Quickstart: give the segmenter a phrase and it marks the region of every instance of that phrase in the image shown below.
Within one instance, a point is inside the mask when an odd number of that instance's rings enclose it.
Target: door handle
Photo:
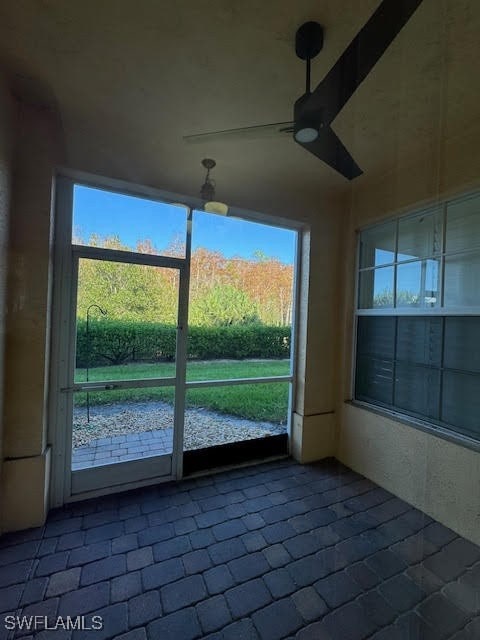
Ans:
[[[99,384],[101,385],[85,386],[80,388],[80,390],[86,391],[95,390],[109,390],[114,389],[118,386],[114,384]]]
[[[84,386],[67,387],[59,389],[62,392],[84,391],[105,390],[110,390],[114,389],[118,387],[118,385],[112,384],[98,384],[100,385]]]

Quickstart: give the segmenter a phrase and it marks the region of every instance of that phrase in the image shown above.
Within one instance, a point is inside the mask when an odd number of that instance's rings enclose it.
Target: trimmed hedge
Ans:
[[[77,367],[113,365],[136,361],[168,361],[174,359],[176,346],[176,326],[156,323],[142,323],[127,321],[102,320],[90,322],[89,337],[87,341],[86,321],[80,319],[77,323]],[[203,360],[225,358],[287,358],[290,353],[290,327],[273,327],[255,324],[253,325],[233,325],[222,327],[193,326],[189,328],[188,343],[188,358]]]

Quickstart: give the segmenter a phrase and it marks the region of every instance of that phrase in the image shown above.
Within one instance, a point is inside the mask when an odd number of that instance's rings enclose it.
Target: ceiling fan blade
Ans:
[[[346,178],[351,180],[363,173],[341,141],[335,133],[329,126],[321,129],[319,136],[315,141],[308,143],[299,143],[304,148],[323,161]]]
[[[184,136],[184,141],[191,144],[203,143],[241,139],[254,139],[262,137],[272,137],[281,134],[291,134],[293,131],[294,122],[281,122],[271,124],[246,127],[204,133]]]
[[[349,45],[332,68],[305,102],[305,110],[309,112],[316,112],[321,111],[324,125],[331,123],[395,38],[423,0],[383,0],[377,9]]]

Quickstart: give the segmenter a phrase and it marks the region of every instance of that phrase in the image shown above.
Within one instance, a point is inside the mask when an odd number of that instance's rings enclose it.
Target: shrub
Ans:
[[[206,327],[194,326],[190,327],[187,349],[189,358],[202,359],[235,358],[269,358],[288,357],[290,348],[290,327],[271,327],[260,325],[248,325],[244,326]]]
[[[143,323],[128,321],[114,321],[106,319],[90,321],[88,340],[85,320],[77,320],[77,367],[100,366],[107,364],[120,364],[133,361],[166,361],[174,359],[176,347],[176,326],[157,323]],[[251,325],[234,325],[218,327],[190,326],[189,331],[187,349],[189,358],[198,359],[287,358],[290,352],[290,327],[274,327],[255,324]]]

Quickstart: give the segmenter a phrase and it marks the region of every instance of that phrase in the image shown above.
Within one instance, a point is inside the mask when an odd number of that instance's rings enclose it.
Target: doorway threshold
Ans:
[[[189,477],[198,473],[211,473],[218,469],[222,469],[242,466],[246,464],[255,464],[266,459],[282,457],[287,457],[289,453],[288,436],[287,433],[212,446],[207,448],[183,451],[183,477]]]

